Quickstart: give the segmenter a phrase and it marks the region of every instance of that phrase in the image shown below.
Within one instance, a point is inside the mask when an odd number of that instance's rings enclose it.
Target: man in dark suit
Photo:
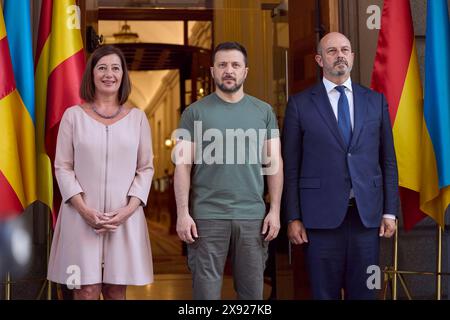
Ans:
[[[377,293],[368,287],[368,267],[379,263],[379,237],[391,237],[395,231],[395,221],[398,208],[398,175],[391,127],[387,103],[383,95],[351,82],[350,75],[354,58],[350,42],[345,36],[339,33],[330,33],[321,39],[315,59],[323,71],[323,79],[315,86],[290,97],[285,117],[283,136],[283,158],[285,162],[285,216],[288,222],[288,237],[293,244],[306,244],[306,256],[312,291],[313,299],[341,299],[342,288],[346,299],[374,299]]]

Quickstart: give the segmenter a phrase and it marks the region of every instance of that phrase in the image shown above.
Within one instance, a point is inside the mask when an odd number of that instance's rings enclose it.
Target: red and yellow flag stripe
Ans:
[[[81,103],[79,96],[79,90],[85,65],[85,58],[79,24],[80,20],[79,9],[74,0],[43,0],[41,11],[41,16],[36,54],[36,118],[39,177],[38,181],[39,199],[56,213],[59,207],[59,194],[54,186],[52,175],[52,166],[55,154],[57,136],[60,120],[65,110],[70,106]]]
[[[382,22],[372,78],[372,87],[376,90],[385,94],[388,101],[393,129],[394,141],[398,166],[400,191],[405,229],[410,229],[427,214],[443,227],[444,224],[442,202],[440,197],[436,161],[433,147],[424,117],[423,106],[423,93],[416,50],[413,25],[409,0],[385,0],[383,9]],[[444,197],[450,196],[444,192]]]

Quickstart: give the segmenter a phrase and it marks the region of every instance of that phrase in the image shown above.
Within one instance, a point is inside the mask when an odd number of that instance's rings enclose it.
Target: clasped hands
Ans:
[[[123,207],[113,211],[105,213],[102,213],[94,209],[89,209],[84,211],[80,213],[85,220],[94,230],[98,234],[109,232],[113,232],[131,216],[134,211],[128,207]]]

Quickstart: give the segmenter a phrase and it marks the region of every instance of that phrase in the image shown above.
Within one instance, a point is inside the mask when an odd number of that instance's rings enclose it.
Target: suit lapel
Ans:
[[[353,85],[354,118],[354,128],[349,150],[350,150],[356,145],[357,141],[362,129],[366,116],[369,102],[367,98],[367,90],[358,85],[354,84]]]
[[[346,149],[345,143],[341,133],[338,126],[337,121],[332,109],[325,87],[321,81],[320,83],[315,86],[311,92],[311,97],[317,109],[325,122],[339,143],[343,149]]]

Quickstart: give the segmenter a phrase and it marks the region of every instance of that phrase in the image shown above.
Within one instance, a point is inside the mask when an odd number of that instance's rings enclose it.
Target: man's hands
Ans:
[[[195,222],[190,215],[186,212],[178,215],[177,220],[176,230],[179,237],[182,241],[189,243],[195,242],[195,238],[198,238],[198,234]],[[265,218],[263,223],[262,234],[267,234],[264,240],[266,241],[270,241],[276,238],[280,229],[280,222],[279,213],[272,211],[270,211]]]
[[[188,243],[193,243],[198,236],[196,225],[194,221],[187,211],[186,213],[179,214],[177,218],[177,222],[176,229],[178,235],[180,239],[181,240]]]
[[[302,222],[298,220],[293,220],[295,221],[290,222],[288,226],[288,232],[287,230],[289,240],[294,244],[299,244],[308,243],[308,239],[305,228]],[[383,218],[380,228],[379,237],[391,238],[395,233],[396,229],[395,219]]]
[[[391,237],[395,234],[396,230],[396,223],[394,219],[387,218],[383,218],[381,224],[379,234],[380,237],[390,238]]]
[[[288,232],[287,230],[288,237],[291,243],[300,245],[304,243],[308,243],[308,238],[306,232],[306,230],[302,222],[298,220],[294,220],[289,223],[288,228]]]
[[[280,213],[273,210],[270,210],[268,214],[266,216],[263,223],[262,233],[263,235],[267,233],[267,235],[264,240],[265,241],[270,241],[276,238],[280,229]]]

